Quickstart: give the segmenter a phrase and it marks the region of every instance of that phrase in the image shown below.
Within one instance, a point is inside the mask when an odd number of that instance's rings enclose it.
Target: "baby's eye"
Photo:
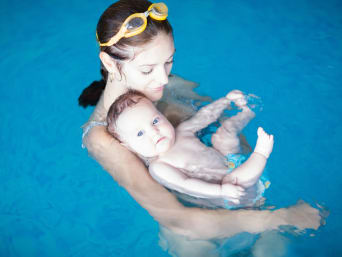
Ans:
[[[154,119],[152,124],[154,125],[158,123],[159,121],[159,117]]]
[[[137,134],[138,137],[140,137],[144,134],[143,131],[139,131]]]

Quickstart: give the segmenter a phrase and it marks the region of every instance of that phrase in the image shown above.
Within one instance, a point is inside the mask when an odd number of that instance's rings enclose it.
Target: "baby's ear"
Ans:
[[[123,147],[129,148],[128,144],[124,142],[120,141],[119,140],[120,145],[125,146]]]

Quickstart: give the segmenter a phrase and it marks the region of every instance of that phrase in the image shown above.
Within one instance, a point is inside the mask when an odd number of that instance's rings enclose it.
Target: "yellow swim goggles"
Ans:
[[[143,13],[135,13],[131,15],[125,20],[120,29],[118,33],[111,38],[108,42],[104,43],[99,43],[100,46],[110,46],[116,44],[121,38],[126,37],[126,38],[134,36],[144,31],[147,25],[147,17],[149,16],[156,20],[165,20],[168,15],[168,9],[165,4],[161,2],[162,3],[155,3],[149,6],[148,10]]]

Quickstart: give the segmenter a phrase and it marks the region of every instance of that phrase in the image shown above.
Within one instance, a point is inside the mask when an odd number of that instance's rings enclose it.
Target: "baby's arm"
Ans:
[[[272,151],[273,147],[273,135],[268,135],[260,126],[257,131],[258,135],[257,143],[253,153],[250,156],[244,163],[235,169],[229,174],[224,177],[223,183],[229,183],[241,186],[245,188],[252,186],[258,181],[266,165],[267,159]]]
[[[149,167],[149,171],[152,177],[161,184],[169,188],[177,191],[183,193],[197,197],[204,198],[221,198],[221,197],[234,202],[239,203],[238,199],[244,194],[244,189],[239,186],[228,184],[223,185],[219,184],[210,183],[200,179],[190,177],[185,174],[180,170],[166,163],[157,161],[151,163]]]

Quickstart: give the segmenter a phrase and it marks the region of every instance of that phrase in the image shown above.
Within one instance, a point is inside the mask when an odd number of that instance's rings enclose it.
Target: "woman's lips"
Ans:
[[[159,86],[161,87],[152,88],[152,91],[156,92],[163,91],[164,86]]]

